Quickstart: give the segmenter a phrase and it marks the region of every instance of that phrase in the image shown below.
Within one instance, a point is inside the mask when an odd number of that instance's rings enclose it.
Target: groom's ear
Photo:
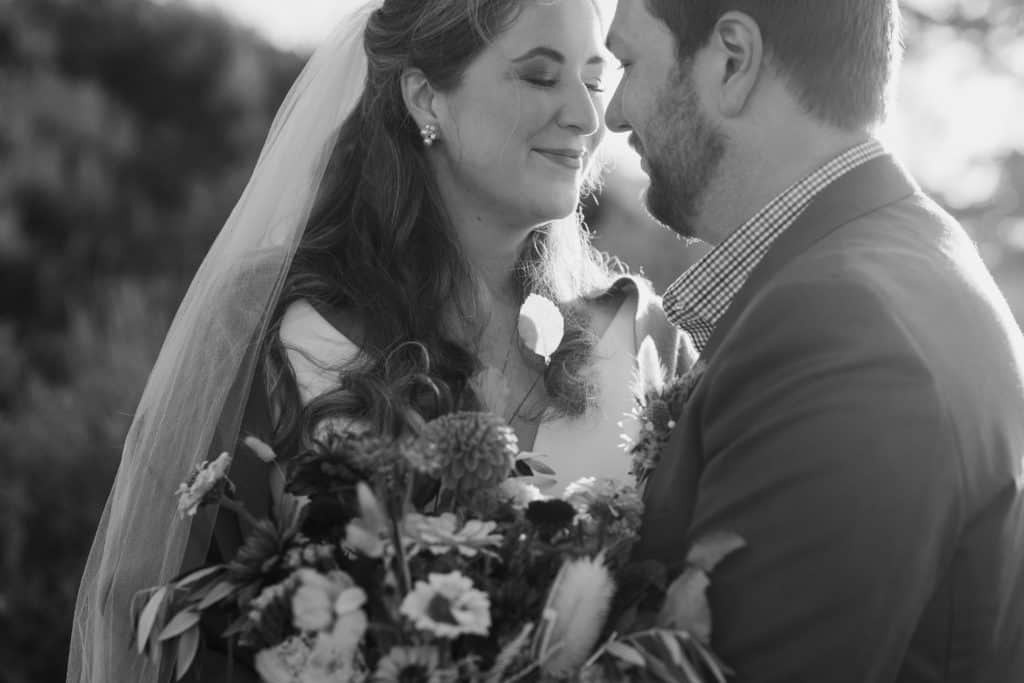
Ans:
[[[407,68],[402,73],[400,79],[403,98],[408,112],[419,128],[427,124],[438,124],[440,119],[439,110],[440,101],[436,92],[423,72],[417,68]]]
[[[734,117],[740,115],[746,107],[763,68],[764,53],[761,33],[757,22],[748,14],[737,11],[728,11],[720,17],[713,30],[709,47],[713,50],[715,67],[718,71],[718,102],[720,113],[725,117]]]

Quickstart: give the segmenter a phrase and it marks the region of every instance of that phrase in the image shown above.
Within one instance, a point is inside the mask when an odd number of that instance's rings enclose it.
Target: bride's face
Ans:
[[[603,135],[603,78],[606,65],[603,29],[592,0],[541,0],[526,2],[513,24],[487,47],[468,67],[458,88],[440,96],[440,143],[436,147],[441,162],[436,166],[441,186],[453,190],[446,199],[462,204],[481,217],[484,211],[510,224],[536,226],[568,215],[574,211],[595,150]]]

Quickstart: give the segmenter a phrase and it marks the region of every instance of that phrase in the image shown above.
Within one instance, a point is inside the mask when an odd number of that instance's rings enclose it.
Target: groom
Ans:
[[[645,201],[650,214],[683,236],[704,240],[715,248],[671,286],[663,298],[668,316],[694,339],[704,367],[646,491],[647,510],[640,554],[679,565],[693,541],[713,531],[736,532],[747,546],[728,557],[711,573],[712,646],[736,672],[736,682],[1024,682],[1024,338],[963,228],[928,199],[870,134],[884,115],[885,91],[900,52],[896,0],[619,0],[608,46],[624,65],[623,77],[606,113],[610,129],[628,132],[651,180]]]

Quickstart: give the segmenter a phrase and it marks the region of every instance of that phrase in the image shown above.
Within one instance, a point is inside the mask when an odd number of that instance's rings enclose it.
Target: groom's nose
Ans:
[[[606,125],[609,130],[615,132],[625,132],[631,129],[624,115],[622,107],[622,95],[623,89],[621,81],[616,88],[606,109],[605,116]]]

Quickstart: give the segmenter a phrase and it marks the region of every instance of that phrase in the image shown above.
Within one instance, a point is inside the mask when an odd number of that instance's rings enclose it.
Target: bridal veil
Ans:
[[[359,101],[367,74],[363,38],[367,18],[381,1],[345,0],[354,6],[323,46],[315,52],[296,81],[277,114],[248,185],[202,263],[172,323],[143,394],[125,442],[120,465],[85,567],[75,610],[67,679],[69,683],[157,682],[160,668],[138,654],[132,639],[130,604],[136,591],[172,580],[180,571],[189,534],[194,518],[180,518],[173,491],[196,464],[234,445],[258,357],[257,349],[316,197],[338,129]]]

